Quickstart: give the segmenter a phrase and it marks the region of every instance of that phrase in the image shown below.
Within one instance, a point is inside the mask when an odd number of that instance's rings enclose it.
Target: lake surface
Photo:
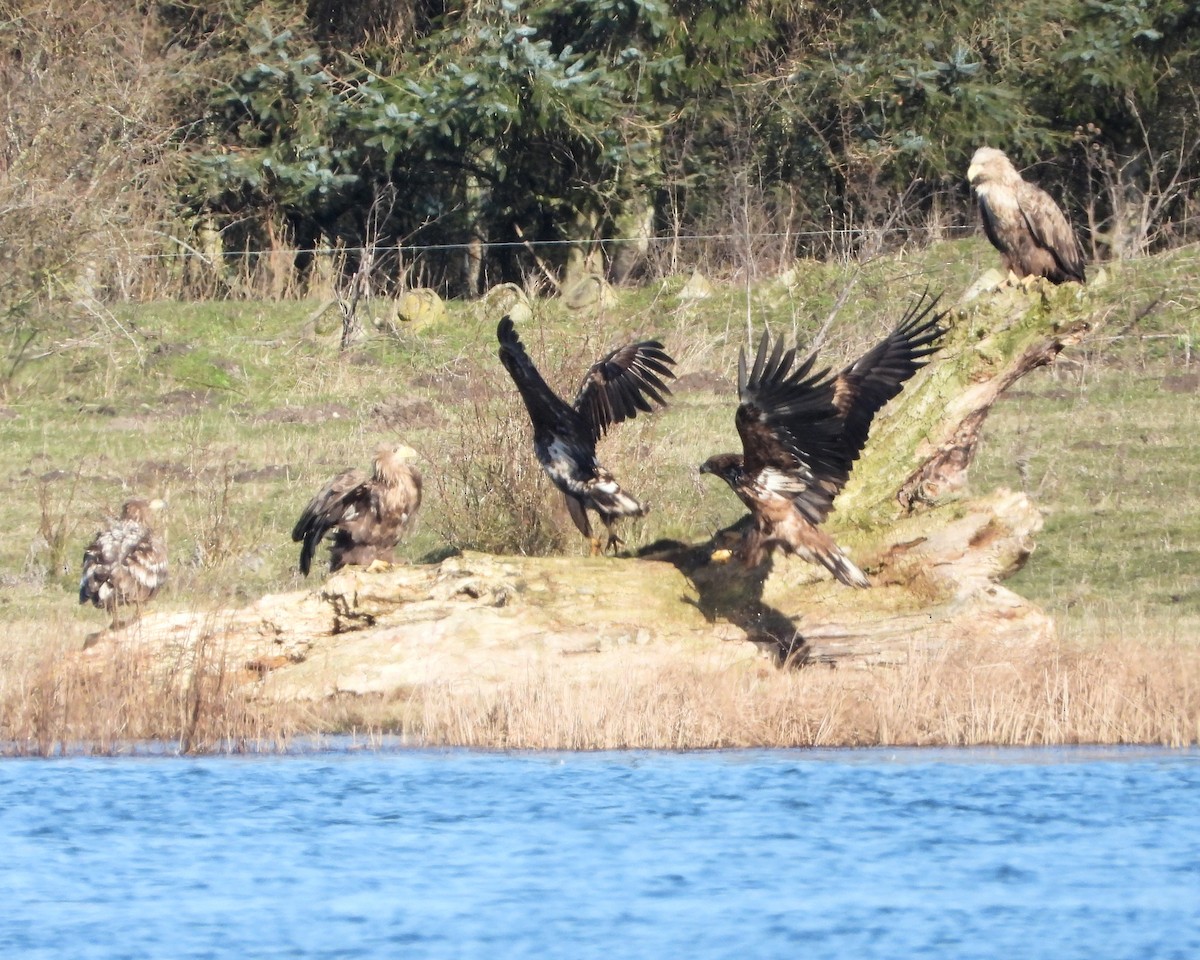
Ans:
[[[494,754],[450,751],[336,752],[287,757],[12,760],[0,762],[0,957],[255,957],[824,958],[1200,958],[1200,752],[1080,749],[1027,751],[744,751],[721,753]]]

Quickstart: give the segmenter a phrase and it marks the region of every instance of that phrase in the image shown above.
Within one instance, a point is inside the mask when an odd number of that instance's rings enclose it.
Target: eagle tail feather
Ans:
[[[819,551],[814,554],[821,564],[826,567],[835,578],[845,585],[858,588],[868,588],[872,585],[866,576],[836,545],[832,551]]]

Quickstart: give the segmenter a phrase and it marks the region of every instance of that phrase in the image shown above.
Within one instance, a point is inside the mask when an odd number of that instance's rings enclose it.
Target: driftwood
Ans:
[[[916,650],[981,639],[1018,644],[1046,638],[1053,624],[1042,611],[999,584],[1029,558],[1042,518],[1025,495],[1001,490],[975,498],[964,497],[966,474],[988,412],[1003,389],[1083,336],[1092,325],[1081,288],[1040,286],[999,290],[953,308],[942,352],[879,417],[866,450],[830,521],[831,530],[873,580],[873,590],[854,590],[833,582],[821,568],[785,557],[754,571],[709,561],[712,550],[731,530],[704,544],[658,543],[635,558],[503,557],[469,553],[431,565],[404,566],[377,573],[347,568],[315,589],[264,597],[246,609],[152,615],[109,639],[171,656],[204,644],[221,650],[274,696],[319,697],[335,693],[411,694],[433,685],[498,685],[533,670],[628,673],[656,669],[685,657],[699,669],[725,669],[761,650],[781,664],[899,662]],[[101,655],[112,644],[98,644],[88,654]]]

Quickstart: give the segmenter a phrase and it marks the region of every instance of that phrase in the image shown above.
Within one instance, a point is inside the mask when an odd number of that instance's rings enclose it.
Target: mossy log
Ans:
[[[500,685],[539,670],[565,671],[585,679],[588,673],[653,671],[684,660],[697,669],[728,669],[766,652],[780,664],[898,662],[917,650],[981,639],[1017,644],[1044,639],[1053,627],[1045,613],[999,584],[1032,553],[1042,518],[1026,495],[999,490],[971,499],[964,495],[966,474],[988,412],[1002,390],[1029,371],[1050,361],[1094,326],[1085,290],[1041,285],[1000,290],[950,309],[942,350],[881,416],[828,527],[874,581],[871,590],[854,590],[832,581],[823,569],[792,558],[779,558],[754,571],[709,561],[712,550],[736,528],[701,544],[662,543],[623,558],[528,558],[467,553],[436,564],[403,566],[380,572],[346,569],[315,589],[265,597],[244,609],[154,614],[108,639],[174,656],[201,645],[221,650],[276,696],[319,697],[338,692],[399,695],[433,685]],[[112,644],[98,644],[88,652],[95,656]]]

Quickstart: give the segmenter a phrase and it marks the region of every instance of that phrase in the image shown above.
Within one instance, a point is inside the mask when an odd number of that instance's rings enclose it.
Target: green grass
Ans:
[[[480,303],[451,303],[447,322],[422,334],[373,335],[345,357],[337,352],[337,332],[313,333],[314,303],[157,303],[116,309],[90,338],[62,344],[15,373],[0,411],[0,523],[0,615],[11,621],[96,628],[100,613],[74,607],[79,556],[104,515],[132,494],[159,496],[170,503],[161,524],[173,561],[171,589],[157,603],[164,608],[237,601],[300,586],[289,530],[308,498],[335,472],[366,463],[379,440],[400,436],[425,456],[426,500],[417,529],[399,550],[408,559],[430,559],[464,545],[572,553],[583,546],[533,459],[526,416],[495,354],[494,321]],[[1191,436],[1200,394],[1185,379],[1197,371],[1190,346],[1199,339],[1200,258],[1193,249],[1107,268],[1108,282],[1088,294],[1111,309],[1104,331],[1072,353],[1072,365],[1029,377],[992,413],[971,482],[976,493],[1001,485],[1026,489],[1047,513],[1034,558],[1010,585],[1063,617],[1136,615],[1166,631],[1200,620],[1200,529],[1195,496],[1200,449]],[[601,457],[634,494],[653,503],[651,515],[622,531],[632,549],[663,537],[700,540],[740,515],[742,508],[723,485],[695,474],[705,456],[736,448],[733,373],[748,326],[806,340],[820,329],[847,283],[854,287],[826,341],[831,364],[856,354],[893,325],[911,299],[928,285],[952,302],[995,258],[989,247],[977,239],[944,244],[864,265],[798,262],[788,280],[720,285],[710,299],[682,305],[676,295],[686,276],[618,292],[616,302],[599,313],[568,315],[557,301],[539,301],[520,331],[548,380],[570,397],[589,363],[627,338],[658,336],[679,360],[680,388],[669,411],[625,424],[602,443]]]
[[[1008,585],[1060,615],[1075,616],[1091,605],[1109,609],[1117,618],[1137,608],[1163,620],[1200,618],[1200,453],[1194,434],[1199,394],[1166,390],[1163,382],[1181,375],[1178,365],[1085,364],[1071,371],[1034,373],[995,409],[988,425],[987,442],[975,466],[972,481],[976,490],[1002,484],[1028,491],[1044,511],[1045,523],[1034,558]]]

